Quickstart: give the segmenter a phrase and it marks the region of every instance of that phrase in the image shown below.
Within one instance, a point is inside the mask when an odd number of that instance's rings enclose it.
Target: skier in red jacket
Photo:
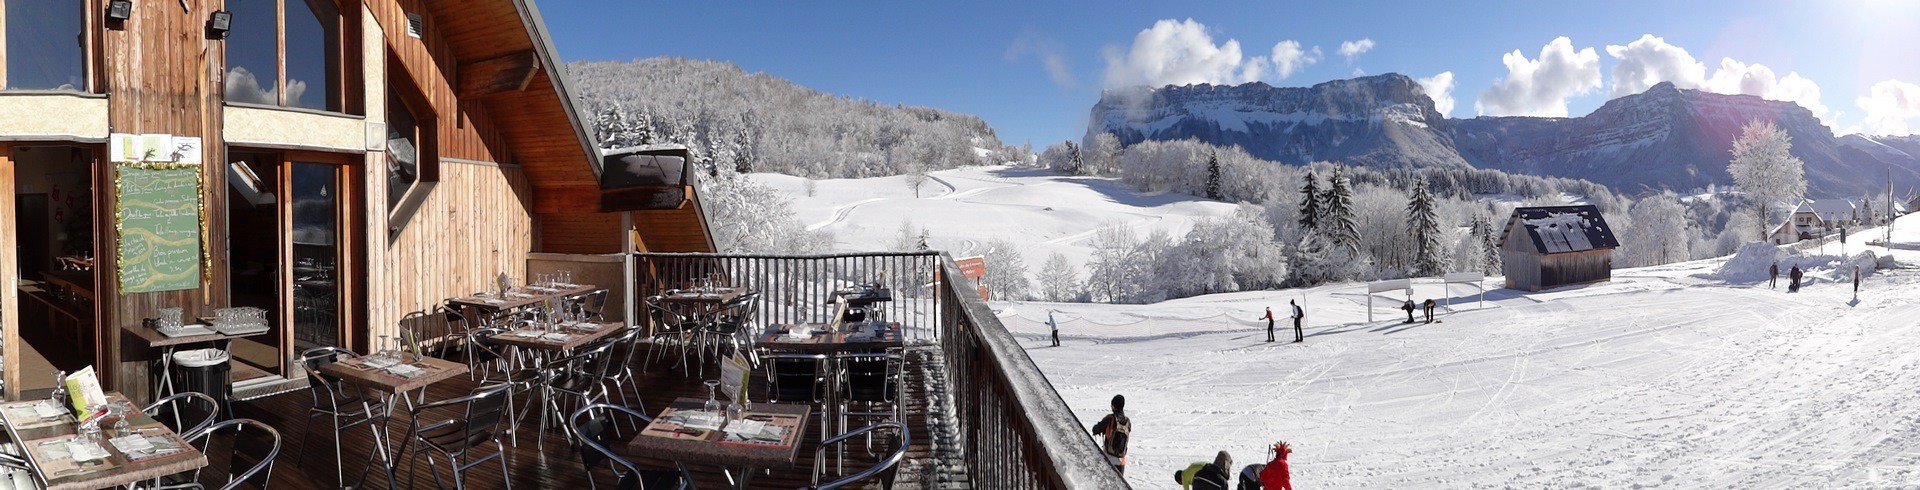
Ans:
[[[1287,461],[1287,457],[1292,452],[1290,447],[1285,441],[1275,443],[1272,447],[1274,457],[1261,472],[1260,477],[1265,490],[1293,490],[1290,481],[1290,472]]]

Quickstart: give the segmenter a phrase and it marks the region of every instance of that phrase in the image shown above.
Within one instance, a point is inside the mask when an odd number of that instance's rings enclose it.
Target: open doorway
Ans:
[[[343,262],[344,218],[348,200],[342,196],[344,162],[327,155],[233,149],[228,152],[228,200],[230,304],[236,307],[254,307],[267,311],[271,333],[238,339],[232,343],[235,381],[292,374],[284,363],[310,348],[342,345],[345,303],[339,268]]]
[[[19,366],[21,386],[11,389],[17,397],[42,395],[53,388],[56,371],[74,371],[94,363],[97,345],[95,283],[94,150],[86,147],[63,145],[14,145],[11,152],[15,222],[6,224],[15,238],[13,252],[18,276],[17,298],[21,344]]]

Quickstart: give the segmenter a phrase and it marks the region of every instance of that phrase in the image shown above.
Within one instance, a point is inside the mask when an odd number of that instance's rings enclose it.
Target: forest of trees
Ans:
[[[607,148],[654,143],[675,143],[689,146],[711,175],[724,166],[738,173],[771,172],[814,178],[855,178],[912,174],[967,165],[1000,163],[1008,151],[982,118],[925,107],[891,105],[821,93],[764,73],[749,73],[730,63],[665,57],[621,62],[604,61],[568,63],[569,79],[582,98],[584,114],[590,114]]]

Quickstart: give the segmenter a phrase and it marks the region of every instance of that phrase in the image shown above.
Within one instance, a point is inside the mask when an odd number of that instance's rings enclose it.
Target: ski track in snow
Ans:
[[[1443,313],[1441,323],[1365,322],[1365,296],[1352,284],[1182,300],[1162,306],[995,303],[1028,312],[1055,308],[1063,312],[1063,348],[1043,348],[1045,325],[1016,314],[1002,317],[1082,421],[1096,420],[1113,394],[1127,394],[1135,428],[1127,478],[1137,488],[1176,488],[1168,474],[1223,449],[1232,453],[1238,466],[1263,462],[1264,446],[1284,438],[1297,447],[1292,464],[1299,488],[1762,488],[1920,488],[1920,300],[1920,268],[1885,269],[1867,280],[1855,305],[1848,285],[1819,281],[1794,294],[1753,284],[1729,284],[1695,278],[1723,261],[1707,260],[1645,269],[1620,270],[1611,283],[1491,298],[1492,308]],[[1234,318],[1302,297],[1310,308],[1307,344],[1264,343],[1263,325],[1199,318],[1210,307]],[[1893,251],[1902,262],[1920,262],[1920,253]]]

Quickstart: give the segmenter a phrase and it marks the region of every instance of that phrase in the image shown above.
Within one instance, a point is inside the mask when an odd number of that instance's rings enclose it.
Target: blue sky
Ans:
[[[1453,101],[1449,115],[1584,115],[1618,94],[1633,93],[1661,79],[1716,92],[1752,94],[1806,105],[1838,132],[1897,134],[1920,132],[1920,11],[1920,2],[1905,0],[1706,2],[1476,2],[1466,7],[1437,2],[1131,2],[682,2],[546,0],[538,4],[564,60],[615,60],[667,56],[730,61],[751,72],[765,72],[823,92],[889,103],[930,106],[982,116],[1008,145],[1031,141],[1035,147],[1083,135],[1087,113],[1104,87],[1125,84],[1262,81],[1279,86],[1301,86],[1358,75],[1397,72],[1431,82],[1429,93]]]

